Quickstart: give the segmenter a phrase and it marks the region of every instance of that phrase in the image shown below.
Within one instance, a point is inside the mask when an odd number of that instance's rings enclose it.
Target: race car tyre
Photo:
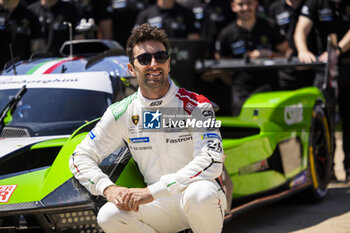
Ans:
[[[310,189],[306,191],[305,195],[306,200],[313,202],[319,202],[323,200],[327,193],[328,189],[327,187],[330,179],[331,170],[332,162],[332,145],[330,133],[327,118],[324,110],[321,103],[317,103],[314,108],[312,112],[312,120],[310,130],[308,150],[308,176],[311,181],[312,185]]]

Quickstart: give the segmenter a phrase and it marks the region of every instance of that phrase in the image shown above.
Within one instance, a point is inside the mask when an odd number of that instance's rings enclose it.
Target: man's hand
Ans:
[[[302,51],[298,53],[298,57],[300,61],[300,62],[310,64],[308,63],[316,62],[316,58],[313,53],[312,53],[309,51]]]
[[[324,52],[319,56],[318,60],[322,62],[327,62],[328,58],[328,52],[326,51]]]
[[[132,188],[130,189],[123,187],[112,185],[113,186],[108,186],[104,191],[103,193],[107,200],[113,203],[120,209],[125,211],[129,211],[133,210],[137,212],[139,208],[139,205],[148,203],[153,201],[154,199],[148,188]]]
[[[120,209],[125,211],[129,211],[132,210],[128,205],[123,202],[125,201],[123,201],[128,193],[128,188],[113,185],[106,187],[103,193],[107,200],[113,203]]]
[[[130,188],[132,189],[128,189],[128,193],[123,197],[123,204],[128,206],[130,208],[136,212],[138,211],[139,207],[139,205],[149,203],[153,201],[154,199],[148,188]]]

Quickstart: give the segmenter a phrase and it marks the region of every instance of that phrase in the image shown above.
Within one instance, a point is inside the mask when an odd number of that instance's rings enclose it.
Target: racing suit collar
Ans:
[[[168,91],[165,96],[155,100],[151,100],[144,97],[141,93],[140,89],[139,87],[138,93],[138,97],[143,106],[148,107],[159,107],[167,105],[167,104],[175,95],[178,91],[179,88],[178,88],[170,78],[168,78],[168,79],[170,86],[169,90]]]

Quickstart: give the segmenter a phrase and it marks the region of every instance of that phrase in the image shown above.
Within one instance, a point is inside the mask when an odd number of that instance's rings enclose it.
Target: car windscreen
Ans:
[[[12,115],[12,119],[8,125],[19,125],[22,123],[47,123],[71,121],[89,121],[101,117],[106,109],[112,102],[111,95],[107,93],[88,90],[74,89],[42,88],[34,88],[26,90],[27,91],[17,105],[15,111]],[[4,108],[11,98],[15,96],[18,90],[16,89],[11,89],[7,90],[0,90],[0,111]]]

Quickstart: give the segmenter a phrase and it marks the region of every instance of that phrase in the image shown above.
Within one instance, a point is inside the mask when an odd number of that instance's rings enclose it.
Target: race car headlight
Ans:
[[[75,204],[90,202],[92,202],[90,195],[86,189],[82,186],[79,183],[75,178],[71,178],[68,180],[44,198],[42,199],[42,203],[46,206],[68,205]]]

